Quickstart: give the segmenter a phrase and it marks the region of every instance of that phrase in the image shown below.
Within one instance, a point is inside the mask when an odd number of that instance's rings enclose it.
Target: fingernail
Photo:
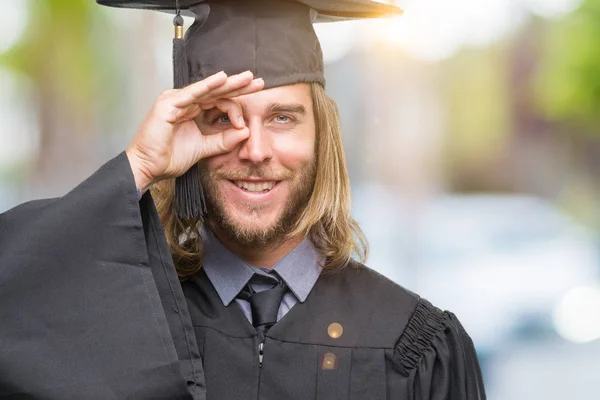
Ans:
[[[243,117],[241,115],[238,119],[239,125],[243,127],[244,125],[245,127],[245,121]]]

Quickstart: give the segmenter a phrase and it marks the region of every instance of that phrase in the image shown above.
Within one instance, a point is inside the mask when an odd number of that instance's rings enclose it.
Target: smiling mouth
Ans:
[[[257,193],[266,193],[270,191],[279,181],[257,181],[253,182],[249,181],[237,180],[231,182],[243,190],[248,192]]]

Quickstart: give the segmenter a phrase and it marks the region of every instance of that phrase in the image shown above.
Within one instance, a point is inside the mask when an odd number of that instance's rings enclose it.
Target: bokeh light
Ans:
[[[29,0],[21,0],[17,1],[7,0],[0,0],[0,54],[5,52],[14,46],[22,36],[26,29],[29,13]]]
[[[576,343],[585,343],[600,339],[600,286],[585,286],[571,289],[558,303],[554,311],[554,324],[559,334],[566,339]]]

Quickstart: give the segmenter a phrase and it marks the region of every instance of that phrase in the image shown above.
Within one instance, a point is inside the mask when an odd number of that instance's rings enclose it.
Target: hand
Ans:
[[[229,77],[223,72],[218,73],[184,88],[167,90],[158,98],[145,118],[132,141],[125,150],[130,162],[137,187],[144,191],[157,181],[180,176],[201,159],[231,151],[242,141],[248,138],[249,131],[245,124],[241,109],[232,102],[223,100],[259,91],[264,87],[264,81],[260,78],[255,80],[250,70],[240,74]],[[203,136],[193,119],[201,112],[216,107],[229,115],[233,128],[219,133]]]

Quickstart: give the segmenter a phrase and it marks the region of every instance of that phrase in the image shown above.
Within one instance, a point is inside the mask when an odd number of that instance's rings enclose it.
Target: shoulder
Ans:
[[[351,304],[354,311],[368,313],[381,313],[387,315],[409,315],[414,312],[421,297],[417,294],[394,282],[378,272],[358,262],[352,261],[342,270],[331,273],[324,271],[321,278],[323,284],[327,286],[330,293],[334,293],[343,298],[345,302]]]
[[[418,295],[365,266],[352,262],[346,268],[333,272],[323,271],[308,297],[301,307],[294,309],[268,332],[275,339],[290,342],[352,348],[366,348],[384,350],[388,359],[400,373],[405,374],[412,369],[419,368],[419,364],[428,357],[435,357],[440,349],[461,348],[470,340],[452,313],[443,311]],[[343,332],[342,336],[331,337],[327,334],[329,328],[334,322],[342,326]]]
[[[475,349],[472,341],[460,322],[452,312],[442,310],[417,294],[397,284],[366,266],[356,263],[351,263],[344,269],[336,273],[325,275],[323,281],[327,294],[324,298],[330,302],[327,306],[328,310],[324,314],[341,315],[345,320],[350,332],[359,332],[354,336],[348,335],[342,345],[354,347],[367,347],[384,349],[388,361],[395,372],[406,377],[418,375],[424,379],[422,389],[436,397],[435,392],[446,398],[450,389],[450,398],[484,399],[485,395]],[[440,379],[448,384],[451,388],[444,386]],[[333,302],[332,310],[328,309]]]
[[[416,335],[423,339],[433,339],[436,330],[443,329],[443,321],[448,315],[417,294],[394,282],[381,274],[366,266],[352,261],[348,266],[341,270],[333,273],[324,272],[315,287],[314,294],[321,304],[325,301],[330,312],[338,315],[347,316],[347,321],[357,330],[363,333],[358,344],[372,347],[395,348],[400,342],[405,343],[414,340]]]
[[[413,292],[366,266],[352,261],[348,266],[341,271],[324,277],[331,292],[344,299],[344,303],[348,304],[357,320],[368,321],[381,321],[362,328],[371,330],[378,338],[386,338],[386,345],[395,349],[397,353],[402,355],[403,363],[407,368],[412,366],[420,354],[444,337],[448,330],[458,330],[463,328],[451,312],[440,309],[418,294]]]
[[[470,354],[475,354],[473,344],[469,336],[458,319],[452,312],[438,308],[426,299],[394,282],[386,277],[362,264],[352,262],[335,279],[346,285],[345,297],[350,296],[354,303],[365,304],[360,308],[360,314],[369,315],[374,319],[381,320],[386,318],[392,322],[388,326],[372,327],[370,329],[390,329],[386,332],[376,332],[380,336],[387,336],[389,346],[393,340],[392,352],[395,363],[399,370],[408,374],[410,370],[417,368],[422,359],[428,355],[434,354],[444,347],[449,351],[466,352]]]
[[[343,269],[334,273],[324,272],[322,279],[331,291],[335,291],[344,296],[344,300],[364,305],[360,308],[367,312],[378,312],[397,315],[407,313],[412,314],[421,300],[421,296],[394,282],[378,272],[358,262],[352,261]]]

